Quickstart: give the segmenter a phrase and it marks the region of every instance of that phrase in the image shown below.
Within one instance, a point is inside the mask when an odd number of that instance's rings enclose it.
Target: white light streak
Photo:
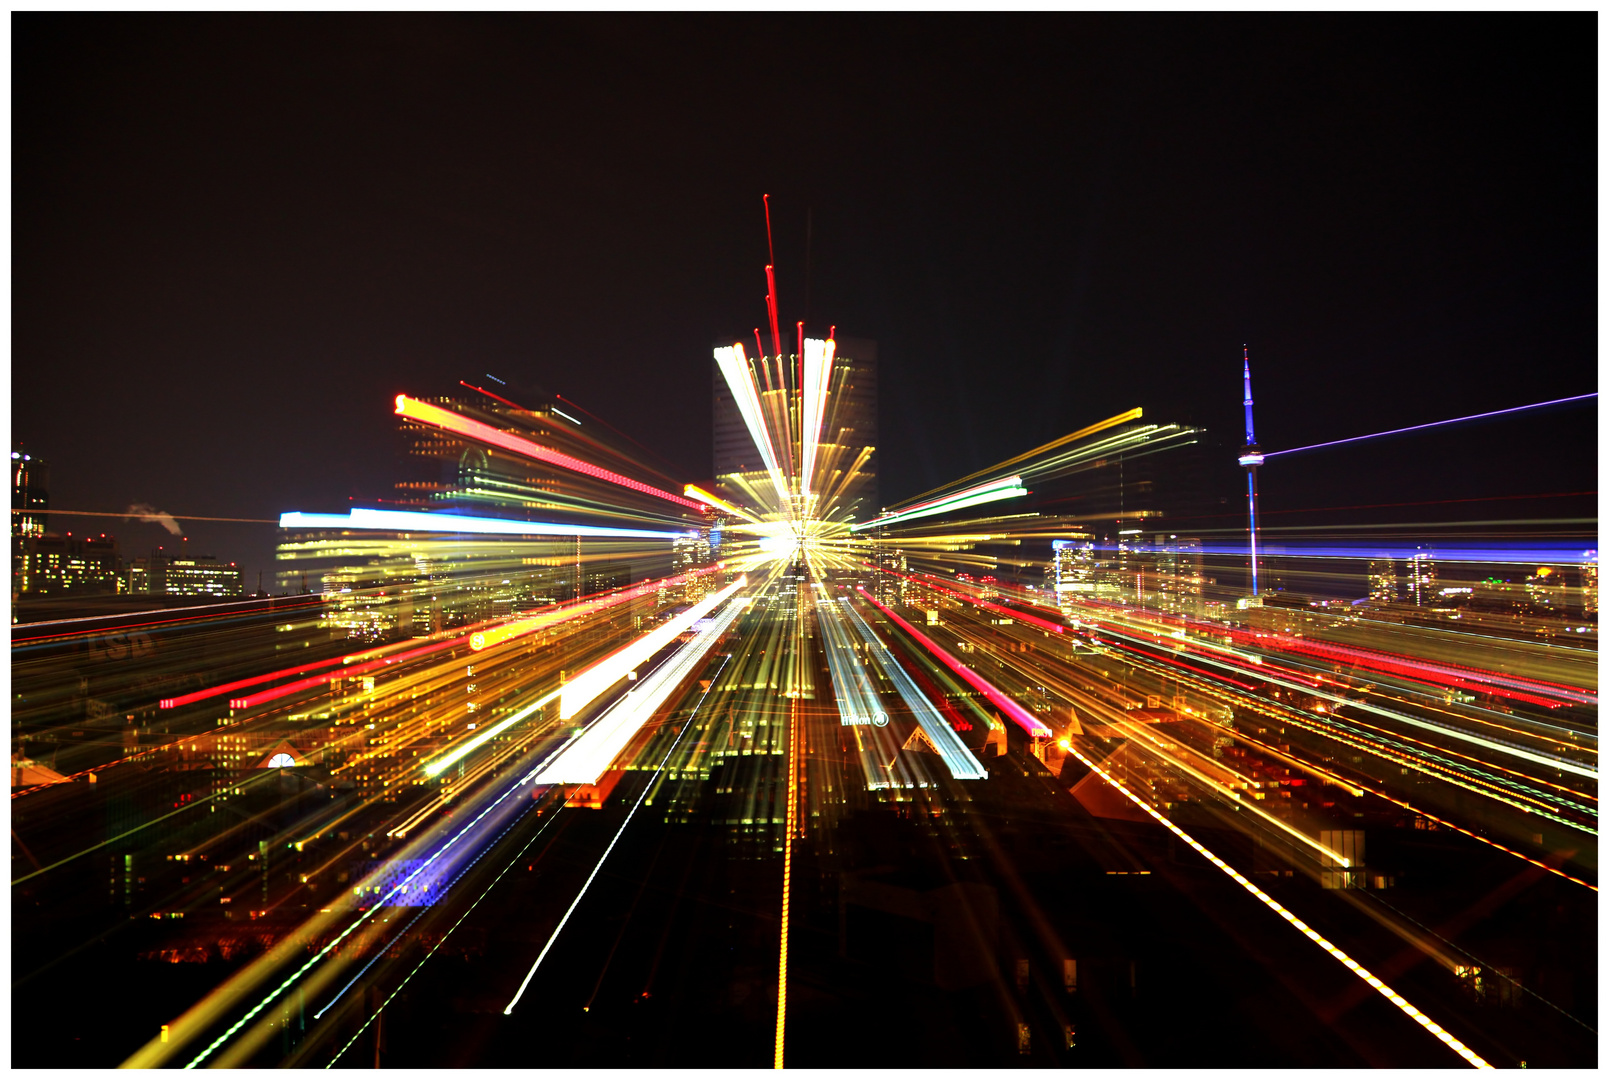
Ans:
[[[579,737],[556,754],[530,779],[537,784],[595,784],[657,710],[695,669],[738,614],[746,608],[746,602],[739,600],[731,604],[692,640],[667,659],[601,716]]]
[[[808,496],[817,454],[821,424],[823,420],[836,345],[834,341],[806,338],[803,360],[802,429],[802,466],[800,476],[801,495]]]
[[[576,897],[568,908],[526,975],[516,993],[504,1010],[504,1015],[511,1015],[513,1009],[519,1002],[535,974],[572,914],[576,909],[614,847],[648,794],[654,788],[654,782],[687,731],[693,727],[690,716],[648,783],[644,787],[638,798],[609,845],[600,858]],[[695,715],[709,692],[707,688],[693,711]],[[734,610],[741,605],[733,604]]]
[[[779,510],[785,510],[790,504],[787,487],[776,458],[774,447],[763,417],[763,413],[749,364],[741,344],[714,350],[714,357],[725,379],[776,490]]]
[[[746,584],[746,576],[741,578],[720,592],[706,598],[654,630],[582,672],[563,687],[560,702],[560,719],[569,719],[632,670],[658,652]]]

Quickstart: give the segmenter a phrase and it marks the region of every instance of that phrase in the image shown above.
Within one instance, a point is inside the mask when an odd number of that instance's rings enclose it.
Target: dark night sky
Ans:
[[[528,17],[141,17],[13,15],[13,435],[50,460],[54,507],[117,511],[138,500],[183,515],[271,517],[286,509],[335,510],[384,494],[399,475],[389,400],[399,391],[435,393],[487,372],[574,398],[700,478],[710,471],[710,343],[748,333],[763,317],[765,242],[759,194],[772,194],[783,322],[805,316],[805,223],[811,213],[809,327],[879,340],[882,369],[882,493],[889,503],[1139,403],[1151,418],[1200,422],[1237,443],[1240,344],[1251,344],[1261,443],[1271,449],[1596,390],[1596,15],[1538,16]],[[1395,441],[1389,451],[1294,458],[1264,482],[1270,507],[1597,489],[1594,409],[1464,435]],[[193,544],[261,570],[272,552],[272,528],[193,525]],[[159,542],[157,526],[118,524],[126,556]]]

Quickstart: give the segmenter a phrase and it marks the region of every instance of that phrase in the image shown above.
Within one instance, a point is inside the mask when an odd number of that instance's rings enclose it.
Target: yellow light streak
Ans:
[[[1140,419],[1143,415],[1143,408],[1135,407],[1125,412],[1096,423],[1012,458],[906,500],[902,506],[920,502],[930,495],[962,485],[973,479],[995,472],[1009,469],[1020,463],[1076,440],[1131,420]]]
[[[1074,748],[1068,748],[1070,753],[1110,784],[1147,814],[1156,820],[1319,946],[1339,961],[1361,979],[1474,1067],[1488,1070],[1492,1066],[1435,1022],[1262,890],[1133,793],[1118,780]]]
[[[750,522],[758,524],[760,519],[747,511],[732,504],[693,484],[687,484],[684,489],[684,495],[707,503]]]

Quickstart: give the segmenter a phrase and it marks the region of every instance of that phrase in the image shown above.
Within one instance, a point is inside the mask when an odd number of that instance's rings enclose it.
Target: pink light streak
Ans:
[[[704,511],[704,505],[591,464],[582,460],[444,409],[403,395],[397,395],[395,413],[549,464],[660,498],[699,512]]]

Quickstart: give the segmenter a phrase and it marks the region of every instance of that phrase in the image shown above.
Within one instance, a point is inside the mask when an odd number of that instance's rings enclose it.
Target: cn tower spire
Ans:
[[[1250,552],[1251,599],[1258,604],[1257,549],[1257,488],[1256,479],[1257,467],[1265,460],[1256,443],[1253,419],[1253,401],[1251,389],[1249,367],[1249,347],[1243,345],[1243,403],[1245,418],[1246,441],[1239,458],[1239,464],[1247,469]]]
[[[1254,447],[1256,443],[1253,420],[1253,404],[1249,368],[1249,347],[1243,346],[1243,401],[1245,416],[1246,444]]]

